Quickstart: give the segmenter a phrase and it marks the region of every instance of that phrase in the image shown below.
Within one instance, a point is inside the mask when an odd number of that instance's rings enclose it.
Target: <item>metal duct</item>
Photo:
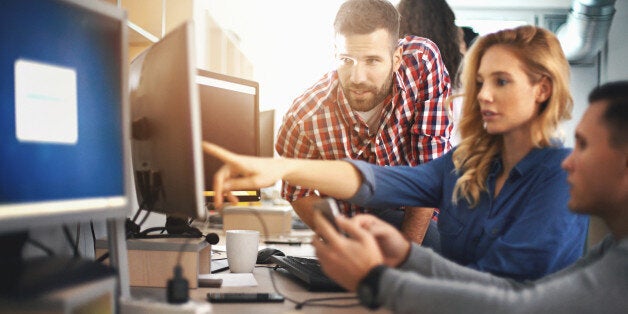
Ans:
[[[602,48],[606,42],[615,10],[614,5],[616,0],[573,0],[569,15],[565,24],[561,25],[557,31],[557,36],[568,60],[572,62],[585,61],[595,56]]]

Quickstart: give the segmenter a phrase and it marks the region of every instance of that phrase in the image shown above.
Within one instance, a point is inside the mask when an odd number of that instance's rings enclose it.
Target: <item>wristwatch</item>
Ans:
[[[381,276],[384,270],[388,267],[384,265],[378,265],[369,271],[369,272],[360,282],[357,289],[357,292],[360,303],[364,306],[370,309],[377,309],[380,305],[377,299],[378,294],[379,290],[379,284]]]

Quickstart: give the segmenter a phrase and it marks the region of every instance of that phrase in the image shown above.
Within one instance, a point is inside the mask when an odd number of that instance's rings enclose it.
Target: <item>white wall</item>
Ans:
[[[590,91],[595,87],[606,82],[616,80],[628,80],[628,34],[626,31],[628,28],[628,0],[616,0],[615,6],[616,12],[613,18],[606,48],[600,54],[599,62],[592,66],[572,66],[571,90],[575,102],[572,120],[562,126],[567,136],[566,146],[573,147],[573,134],[576,126],[585,110],[588,105],[587,97]]]
[[[572,119],[561,125],[566,146],[573,147],[574,143],[573,136],[577,125],[588,105],[587,101],[588,93],[595,87],[604,82],[628,78],[628,33],[624,30],[628,29],[628,0],[616,0],[615,6],[616,12],[611,25],[607,47],[600,53],[600,57],[593,60],[589,64],[571,65],[571,90],[574,101],[574,107]],[[564,11],[572,6],[572,0],[527,1],[523,2],[506,0],[502,1],[477,1],[449,0],[448,2],[456,13],[457,18],[473,18],[479,16],[484,16],[488,19],[513,19],[525,20],[526,14],[550,13],[554,11]]]

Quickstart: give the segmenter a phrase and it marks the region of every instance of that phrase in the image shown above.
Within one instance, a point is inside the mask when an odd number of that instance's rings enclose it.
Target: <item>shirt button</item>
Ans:
[[[492,235],[496,235],[498,233],[499,229],[497,228],[493,228],[491,231]]]

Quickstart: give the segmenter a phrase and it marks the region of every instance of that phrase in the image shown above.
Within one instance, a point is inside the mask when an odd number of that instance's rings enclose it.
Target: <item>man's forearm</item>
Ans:
[[[401,230],[404,235],[413,242],[418,244],[422,244],[424,238],[431,221],[432,215],[433,217],[434,208],[420,207],[406,207],[405,211],[404,220],[403,219]]]
[[[291,204],[294,210],[303,222],[311,228],[312,228],[313,214],[313,203],[320,199],[322,197],[315,195],[311,195],[306,197],[295,200]]]

